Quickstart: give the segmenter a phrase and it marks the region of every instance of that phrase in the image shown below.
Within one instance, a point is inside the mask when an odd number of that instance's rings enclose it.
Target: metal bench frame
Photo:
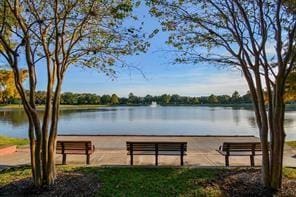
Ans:
[[[229,166],[229,157],[232,156],[249,156],[250,158],[250,164],[253,168],[255,166],[255,162],[254,157],[258,155],[262,155],[262,151],[261,144],[260,142],[224,142],[219,148],[217,151],[222,155],[225,156],[225,165],[228,166]]]
[[[86,155],[86,164],[90,164],[90,156],[95,150],[95,146],[91,144],[93,143],[90,141],[57,141],[57,143],[56,150],[57,154],[62,154],[62,164],[65,165],[66,163],[66,158],[67,154],[84,155]]]
[[[187,149],[187,142],[150,142],[144,141],[146,142],[132,141],[128,141],[126,142],[127,146],[127,149],[128,153],[126,154],[130,155],[130,165],[133,165],[134,163],[133,161],[134,155],[155,155],[155,165],[158,166],[158,156],[160,155],[173,156],[180,156],[180,165],[183,166],[184,164],[184,156],[186,155]]]

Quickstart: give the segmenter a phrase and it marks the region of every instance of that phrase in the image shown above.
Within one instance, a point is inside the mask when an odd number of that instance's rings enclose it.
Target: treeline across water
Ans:
[[[143,97],[134,95],[135,94],[131,93],[126,97],[120,97],[115,94],[110,95],[106,94],[105,95],[101,95],[86,93],[78,93],[66,92],[61,95],[61,104],[70,105],[96,104],[109,105],[150,105],[153,101],[158,103],[156,104],[167,105],[185,105],[208,104],[235,104],[252,103],[251,96],[248,92],[247,94],[241,96],[236,90],[232,95],[215,95],[195,97],[185,96],[181,96],[177,94],[169,95],[170,94],[165,94],[157,96],[147,95]],[[46,103],[46,92],[38,91],[36,94],[36,103],[41,105]]]
[[[176,94],[164,94],[157,96],[148,95],[144,96],[137,96],[131,92],[127,97],[120,97],[116,94],[108,95],[110,94],[99,95],[91,93],[78,93],[66,92],[61,94],[61,104],[66,105],[149,105],[153,102],[157,102],[157,104],[164,105],[183,105],[222,104],[252,104],[252,99],[251,95],[247,92],[246,94],[242,95],[239,94],[238,91],[234,91],[232,95],[216,95],[212,94],[208,96],[199,96],[194,97],[190,96],[183,96]],[[44,105],[46,102],[46,91],[36,91],[36,104],[40,105]],[[1,103],[4,104],[20,104],[20,99],[14,98],[10,99],[8,103]],[[289,103],[293,103],[291,100]]]

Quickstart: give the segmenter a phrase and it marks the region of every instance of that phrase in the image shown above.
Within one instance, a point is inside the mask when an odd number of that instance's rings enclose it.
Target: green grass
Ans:
[[[88,169],[91,173],[96,173],[101,181],[102,186],[97,196],[110,196],[111,194],[114,196],[187,196],[219,196],[220,192],[219,188],[213,187],[203,187],[202,184],[209,180],[215,179],[219,171],[214,169],[205,169],[173,168],[103,168],[99,169],[95,169],[95,172],[91,169]]]
[[[20,167],[22,168],[11,169],[0,172],[0,188],[5,185],[22,179],[26,178],[31,176],[31,169],[28,167]]]
[[[294,148],[296,148],[296,141],[287,141],[286,144],[291,147]]]
[[[216,186],[210,186],[206,187],[206,182],[215,179],[221,170],[215,169],[210,169],[196,168],[192,169],[188,168],[150,168],[138,167],[132,168],[126,167],[110,167],[106,168],[100,167],[88,167],[58,166],[58,171],[70,172],[72,171],[81,172],[87,174],[94,174],[101,186],[96,195],[97,196],[173,196],[220,196],[222,191]],[[13,169],[0,172],[0,187],[5,185],[31,176],[31,170],[27,167],[23,167],[21,168]]]
[[[154,196],[201,196],[224,196],[218,185],[212,184],[208,184],[213,180],[217,179],[218,175],[226,169],[204,168],[175,168],[161,167],[157,168],[133,167],[134,168],[126,167],[86,167],[64,166],[58,166],[58,172],[80,172],[84,174],[91,174],[95,175],[100,186],[95,196]],[[29,167],[20,167],[22,168],[11,169],[0,172],[0,187],[5,185],[31,176],[31,172]],[[284,176],[290,179],[296,179],[296,168],[286,168],[282,171]]]
[[[286,167],[285,169],[284,167],[283,174],[284,176],[290,179],[296,179],[296,168],[294,167],[295,168],[291,167]]]
[[[62,110],[71,109],[95,109],[99,107],[105,107],[110,105],[60,105],[60,109]],[[0,109],[23,109],[23,107],[24,106],[15,104],[11,104],[9,105],[0,105]],[[37,108],[41,110],[44,109],[45,106],[43,105],[38,105]]]
[[[0,147],[1,147],[9,145],[15,145],[20,146],[29,144],[29,140],[28,139],[16,138],[9,137],[0,135]]]

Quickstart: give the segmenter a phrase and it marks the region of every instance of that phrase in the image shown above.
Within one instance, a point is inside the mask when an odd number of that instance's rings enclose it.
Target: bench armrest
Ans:
[[[215,151],[217,151],[217,152],[224,156],[226,155],[226,153],[219,149]]]

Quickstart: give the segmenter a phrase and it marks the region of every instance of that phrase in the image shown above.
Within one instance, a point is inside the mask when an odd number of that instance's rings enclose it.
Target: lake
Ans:
[[[151,107],[147,106],[139,107],[118,107],[100,107],[96,109],[72,110],[61,110],[58,133],[61,134],[125,134],[130,135],[135,134],[142,135],[253,135],[258,136],[258,132],[255,121],[254,113],[252,110],[243,108],[221,107],[187,106],[183,106]],[[0,112],[0,135],[6,135],[16,137],[27,137],[27,122],[25,114],[22,110],[6,110],[2,109]],[[286,111],[285,127],[287,135],[287,139],[296,140],[296,111]]]

